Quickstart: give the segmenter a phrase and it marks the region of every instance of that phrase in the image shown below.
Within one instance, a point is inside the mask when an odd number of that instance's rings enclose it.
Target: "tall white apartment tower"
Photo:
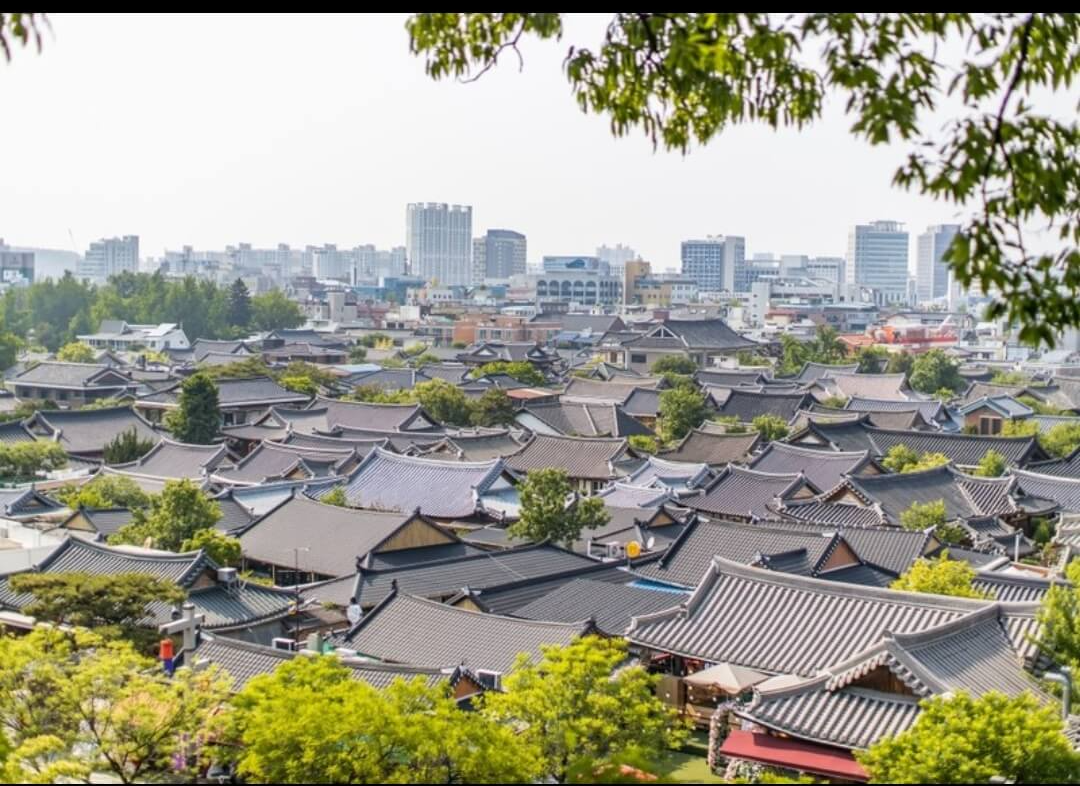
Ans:
[[[849,231],[846,265],[846,283],[872,288],[877,291],[875,297],[879,305],[902,304],[908,301],[908,257],[909,237],[901,223],[892,221],[876,221],[866,225],[856,225]]]
[[[90,244],[84,258],[78,263],[78,277],[99,283],[104,283],[112,276],[124,272],[138,272],[139,252],[139,236],[125,236],[121,238],[104,239]]]
[[[919,235],[917,241],[916,279],[917,283],[917,296],[919,303],[949,297],[949,269],[942,257],[960,229],[959,225],[946,224],[928,226],[925,232]]]
[[[472,275],[471,265],[472,249],[472,206],[450,205],[443,203],[410,203],[407,207],[406,251],[411,274],[421,277],[428,281],[436,280],[443,285],[469,285]]]

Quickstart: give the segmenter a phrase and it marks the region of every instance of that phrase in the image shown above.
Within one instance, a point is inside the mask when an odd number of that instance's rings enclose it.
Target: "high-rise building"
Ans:
[[[683,241],[681,245],[681,271],[683,275],[693,279],[701,291],[716,291],[743,292],[748,291],[750,284],[745,256],[745,238],[737,236],[708,236],[703,240],[693,240]]]
[[[627,263],[640,258],[635,250],[620,243],[613,247],[602,245],[596,249],[596,256],[600,259],[608,264],[610,269],[613,274],[622,275],[624,269]]]
[[[35,253],[31,251],[18,251],[6,245],[0,237],[0,286],[14,284],[28,284],[33,282],[35,267]]]
[[[112,276],[125,272],[137,273],[139,260],[139,236],[125,236],[121,238],[111,238],[92,243],[78,267],[78,277],[100,283],[105,282]]]
[[[428,281],[436,281],[443,285],[468,285],[472,276],[471,264],[472,242],[472,206],[450,205],[443,203],[410,203],[407,207],[407,240],[406,244],[408,263],[411,273]]]
[[[353,267],[351,283],[355,285],[361,282],[375,282],[384,277],[396,277],[404,275],[406,267],[406,250],[404,246],[400,246],[387,250],[379,250],[373,245],[369,244],[355,248],[356,259]]]
[[[473,239],[472,283],[479,284],[486,278],[505,279],[513,275],[522,275],[526,274],[527,252],[527,244],[525,235],[511,230],[499,229],[491,229],[484,236]]]
[[[808,259],[805,264],[805,269],[808,276],[827,280],[839,284],[846,282],[846,261],[841,257],[814,257]]]
[[[919,235],[917,242],[916,276],[917,286],[917,297],[920,302],[928,302],[936,299],[949,297],[949,268],[943,260],[944,254],[960,229],[959,225],[945,224],[928,226],[925,232]]]
[[[876,221],[866,225],[856,225],[849,231],[846,271],[846,283],[875,289],[875,300],[879,305],[905,303],[908,299],[908,256],[909,236],[900,223],[892,221]]]

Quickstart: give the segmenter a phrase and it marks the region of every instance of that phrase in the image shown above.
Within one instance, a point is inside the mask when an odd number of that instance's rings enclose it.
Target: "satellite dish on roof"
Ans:
[[[354,603],[349,605],[347,609],[346,616],[350,624],[355,625],[362,619],[362,612],[360,606]]]
[[[650,536],[646,542],[646,549],[650,551],[653,550],[656,541],[654,536]]]

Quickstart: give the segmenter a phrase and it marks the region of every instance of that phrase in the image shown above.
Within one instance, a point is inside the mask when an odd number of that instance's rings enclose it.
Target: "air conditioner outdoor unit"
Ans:
[[[237,582],[238,574],[236,568],[229,567],[217,568],[217,578],[220,583],[230,586],[235,584]]]
[[[286,651],[296,651],[296,643],[292,638],[284,637],[275,637],[272,641],[272,645],[274,649]]]

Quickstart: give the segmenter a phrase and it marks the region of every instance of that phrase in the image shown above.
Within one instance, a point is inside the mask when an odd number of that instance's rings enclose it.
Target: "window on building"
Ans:
[[[645,354],[631,354],[631,363],[638,364],[643,364],[647,363],[647,358]]]
[[[979,435],[996,435],[1001,433],[1002,429],[1002,419],[997,417],[981,416],[979,420]]]

